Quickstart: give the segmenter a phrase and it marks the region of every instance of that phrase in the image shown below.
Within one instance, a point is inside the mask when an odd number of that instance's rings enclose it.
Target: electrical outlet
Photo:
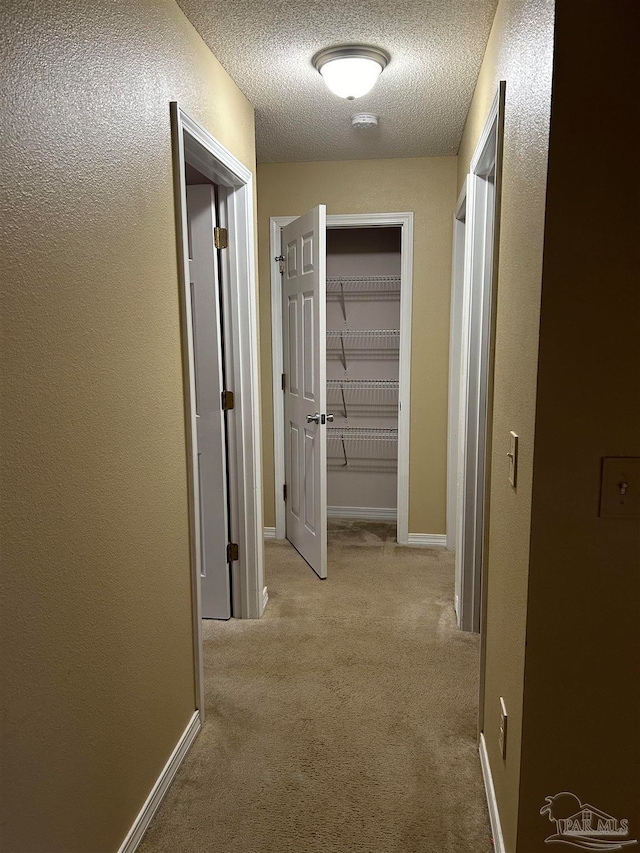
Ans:
[[[506,708],[503,697],[500,697],[500,722],[498,739],[502,758],[506,760],[507,740],[507,722],[508,720]]]

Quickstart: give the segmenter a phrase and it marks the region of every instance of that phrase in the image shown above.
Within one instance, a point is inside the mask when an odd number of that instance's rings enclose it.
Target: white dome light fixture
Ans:
[[[366,94],[372,89],[381,73],[390,61],[389,53],[379,48],[365,45],[345,45],[321,50],[312,59],[313,64],[323,78],[329,89],[335,94],[348,100],[353,100]]]

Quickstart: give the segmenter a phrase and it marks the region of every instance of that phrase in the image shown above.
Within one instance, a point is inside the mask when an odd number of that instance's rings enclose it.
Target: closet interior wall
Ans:
[[[396,227],[327,229],[327,408],[335,417],[327,432],[327,494],[329,516],[348,517],[355,508],[359,517],[366,517],[366,510],[371,509],[370,517],[395,519],[397,503],[398,402],[401,246],[401,229]]]

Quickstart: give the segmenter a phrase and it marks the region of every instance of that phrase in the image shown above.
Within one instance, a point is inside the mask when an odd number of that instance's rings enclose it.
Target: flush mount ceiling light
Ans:
[[[312,59],[313,64],[323,78],[329,89],[335,94],[348,100],[353,100],[366,94],[372,89],[381,73],[390,61],[390,55],[379,48],[363,45],[345,45],[321,50]]]

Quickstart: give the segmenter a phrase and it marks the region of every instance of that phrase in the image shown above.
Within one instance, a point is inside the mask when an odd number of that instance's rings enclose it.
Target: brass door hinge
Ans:
[[[216,249],[223,249],[228,247],[228,232],[226,228],[218,227],[214,227],[214,244]]]
[[[227,562],[233,562],[238,561],[239,557],[239,547],[237,543],[228,543],[227,548]]]
[[[234,410],[234,392],[226,390],[222,392],[222,410],[225,411]]]

